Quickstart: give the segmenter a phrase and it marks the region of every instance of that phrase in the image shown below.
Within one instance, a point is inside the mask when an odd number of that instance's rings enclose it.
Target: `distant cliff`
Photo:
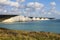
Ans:
[[[12,17],[13,17],[18,15],[0,15],[0,22],[6,19],[8,19]]]
[[[0,15],[0,22],[18,22],[16,21],[21,22],[30,21],[34,21],[45,20],[51,20],[55,18],[42,17],[29,17],[23,16],[19,15],[21,16],[15,15]]]

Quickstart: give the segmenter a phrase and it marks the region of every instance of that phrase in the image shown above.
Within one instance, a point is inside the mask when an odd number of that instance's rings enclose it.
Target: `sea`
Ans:
[[[57,20],[45,20],[35,21],[23,22],[18,22],[8,23],[4,23],[0,22],[0,28],[5,28],[14,30],[18,30],[29,31],[40,31],[38,32],[42,31],[47,32],[60,33],[60,19],[55,19]]]

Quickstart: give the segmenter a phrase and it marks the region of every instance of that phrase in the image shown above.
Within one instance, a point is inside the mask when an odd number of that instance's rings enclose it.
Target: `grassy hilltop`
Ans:
[[[11,30],[3,28],[0,28],[0,40],[60,40],[60,34],[56,34],[48,32],[33,32],[23,31],[15,30]]]
[[[16,16],[18,15],[0,15],[0,22],[4,20],[12,17]]]

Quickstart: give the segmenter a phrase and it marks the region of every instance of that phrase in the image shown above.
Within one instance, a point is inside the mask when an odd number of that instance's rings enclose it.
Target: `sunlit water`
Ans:
[[[0,23],[0,27],[5,28],[16,30],[20,30],[33,31],[42,31],[49,32],[60,33],[60,20],[48,20],[46,21],[37,21],[25,22],[20,22],[8,23]]]

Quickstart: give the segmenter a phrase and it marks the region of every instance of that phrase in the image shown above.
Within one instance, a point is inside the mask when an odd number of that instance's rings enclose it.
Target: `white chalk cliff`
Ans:
[[[42,18],[40,19],[39,17],[37,18],[34,17],[32,18],[21,16],[14,16],[16,17],[12,17],[1,22],[17,22],[18,21],[23,22],[27,21],[38,20],[50,20],[47,18]]]
[[[30,19],[30,18],[22,16],[14,16],[16,17],[12,17],[1,22],[11,22],[22,21],[29,21]]]

